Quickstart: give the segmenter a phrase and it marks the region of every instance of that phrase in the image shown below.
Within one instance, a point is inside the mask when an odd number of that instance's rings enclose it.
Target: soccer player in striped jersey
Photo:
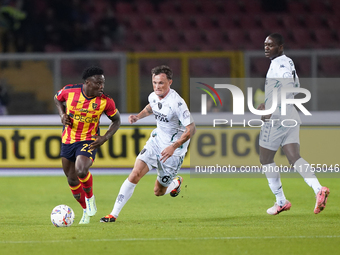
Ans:
[[[314,210],[315,215],[319,213],[325,208],[330,189],[321,185],[311,168],[310,164],[300,156],[300,151],[299,132],[301,121],[298,113],[293,104],[287,104],[287,115],[281,115],[281,88],[293,88],[300,87],[300,85],[293,61],[284,54],[283,49],[283,37],[279,34],[273,33],[266,38],[264,44],[265,56],[269,58],[271,62],[266,78],[265,89],[265,103],[260,104],[258,108],[260,110],[271,109],[274,88],[277,88],[278,105],[273,114],[262,116],[262,120],[267,122],[262,126],[259,140],[260,150],[260,161],[267,178],[269,186],[276,198],[275,205],[267,210],[267,214],[276,215],[291,208],[291,204],[285,197],[283,190],[279,172],[275,171],[276,166],[274,159],[277,150],[281,146],[290,164],[298,171],[305,181],[313,190],[316,196],[316,202]],[[294,99],[294,93],[287,93],[286,97],[290,99]],[[284,119],[287,125],[280,124]],[[276,124],[273,125],[274,119]]]
[[[119,214],[123,207],[132,195],[137,184],[144,175],[151,169],[156,168],[158,174],[154,188],[154,195],[161,196],[168,194],[175,198],[180,192],[182,181],[182,177],[176,176],[181,166],[191,138],[195,132],[195,124],[191,117],[191,115],[185,102],[176,91],[170,88],[172,81],[172,70],[167,66],[159,66],[152,69],[151,73],[154,92],[150,94],[148,99],[149,103],[138,115],[129,115],[129,122],[132,124],[143,118],[152,114],[154,115],[157,123],[157,128],[153,130],[146,144],[137,157],[132,171],[121,187],[112,211],[109,215],[101,218],[100,222],[115,222]]]
[[[78,224],[89,224],[91,216],[95,215],[97,210],[95,200],[93,193],[93,178],[89,170],[95,159],[97,149],[111,137],[117,131],[120,126],[120,115],[113,99],[104,94],[105,79],[103,70],[98,67],[90,67],[85,69],[82,76],[84,83],[67,85],[57,92],[54,98],[63,126],[61,153],[63,171],[67,177],[68,183],[75,199],[79,202],[83,209],[83,216]],[[104,112],[111,121],[108,129],[104,135],[99,134],[99,119]]]

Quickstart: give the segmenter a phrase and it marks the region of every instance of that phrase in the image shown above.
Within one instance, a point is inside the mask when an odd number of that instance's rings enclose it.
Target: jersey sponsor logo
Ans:
[[[99,121],[98,117],[92,118],[94,117],[88,117],[80,115],[74,115],[71,117],[75,120],[77,120],[81,122],[88,123],[98,123],[98,119]]]
[[[156,111],[154,111],[154,113],[155,119],[163,122],[169,122],[168,117],[167,119],[167,115],[161,113]]]
[[[69,109],[76,112],[77,111],[84,113],[96,114],[98,112],[94,111],[91,111],[87,109],[82,108],[78,108],[74,106],[71,107],[73,108]]]

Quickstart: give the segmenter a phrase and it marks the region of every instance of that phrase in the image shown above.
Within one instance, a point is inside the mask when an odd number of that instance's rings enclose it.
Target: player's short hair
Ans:
[[[85,80],[90,77],[94,76],[95,75],[103,75],[104,73],[103,69],[99,67],[95,66],[92,66],[87,68],[83,71],[82,75],[82,79]]]
[[[273,33],[268,36],[275,40],[276,43],[280,46],[284,44],[284,39],[282,35],[278,33]]]
[[[161,65],[161,66],[154,67],[151,71],[151,74],[154,75],[158,75],[162,73],[166,74],[168,80],[172,80],[173,72],[170,67],[169,67],[165,65]]]

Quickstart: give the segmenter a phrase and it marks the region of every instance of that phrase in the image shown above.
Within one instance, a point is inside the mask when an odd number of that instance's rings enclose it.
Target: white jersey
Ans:
[[[161,151],[179,139],[183,133],[186,129],[185,127],[193,122],[189,111],[187,105],[183,99],[179,95],[175,90],[171,89],[170,90],[166,97],[160,100],[158,96],[153,92],[149,95],[148,100],[152,109],[154,115],[157,122],[157,128],[152,131],[151,135],[149,140],[153,141],[159,149]],[[184,156],[187,150],[189,143],[190,139],[176,149],[173,155],[178,156]]]
[[[268,71],[266,76],[265,91],[265,109],[270,109],[272,105],[273,99],[273,92],[274,88],[278,88],[277,93],[278,103],[276,109],[272,114],[271,119],[279,119],[281,123],[281,121],[285,119],[293,119],[300,123],[301,121],[298,113],[293,104],[287,104],[286,115],[281,115],[281,88],[295,88],[300,87],[299,79],[297,75],[293,61],[285,55],[282,55],[277,57],[272,60]],[[295,94],[293,93],[287,93],[285,98],[293,99]]]

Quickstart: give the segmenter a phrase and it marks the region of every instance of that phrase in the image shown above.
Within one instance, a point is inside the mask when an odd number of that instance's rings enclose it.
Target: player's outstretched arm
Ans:
[[[151,107],[149,103],[139,114],[135,115],[130,115],[128,118],[129,123],[132,124],[138,121],[138,120],[148,116],[152,114],[153,112]]]
[[[160,160],[164,162],[170,157],[173,155],[174,151],[188,140],[195,134],[196,130],[195,124],[193,121],[192,123],[186,126],[186,129],[184,133],[182,134],[180,138],[171,145],[165,148],[161,153],[162,156]]]
[[[96,139],[96,140],[90,144],[90,149],[96,149],[99,147],[109,139],[116,133],[119,128],[121,123],[120,114],[118,110],[114,116],[110,117],[108,117],[111,121],[111,123],[106,133],[102,136],[95,135],[92,137]]]

